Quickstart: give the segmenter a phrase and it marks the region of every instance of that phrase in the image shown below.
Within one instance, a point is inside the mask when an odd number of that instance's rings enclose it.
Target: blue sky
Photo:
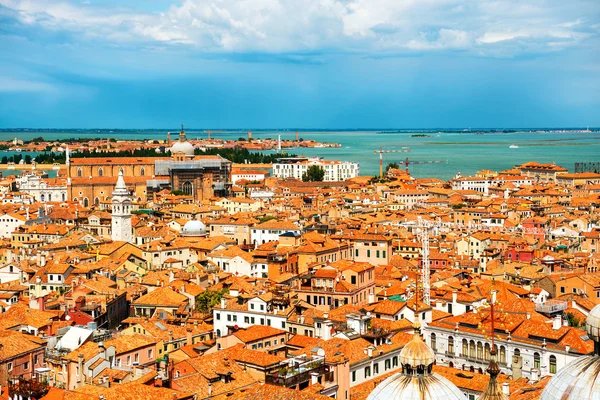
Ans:
[[[0,128],[22,127],[87,128],[159,128],[176,126],[180,121],[197,128],[380,128],[600,126],[600,2],[596,0],[319,0],[103,0],[0,0]]]

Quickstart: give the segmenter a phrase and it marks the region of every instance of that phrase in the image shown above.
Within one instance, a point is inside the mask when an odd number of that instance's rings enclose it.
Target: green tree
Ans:
[[[204,313],[210,312],[214,306],[220,302],[222,298],[228,291],[226,288],[221,290],[207,290],[203,292],[196,297],[196,305],[197,311]]]
[[[323,181],[325,172],[323,168],[319,166],[315,165],[313,165],[308,168],[306,173],[303,174],[302,179],[302,180],[306,182],[309,181]]]
[[[570,326],[578,328],[580,328],[582,325],[581,321],[571,312],[567,312],[569,313],[566,313],[566,318]]]
[[[267,216],[262,217],[258,219],[260,223],[262,223],[266,222],[270,220],[276,219],[278,219],[274,216],[267,215]]]
[[[7,164],[8,162],[8,158],[7,156],[3,156],[1,160],[2,165],[3,164]]]
[[[393,163],[389,163],[386,167],[385,170],[386,174],[390,169],[399,169],[399,167],[398,163],[394,162]]]
[[[25,163],[27,164],[31,164],[32,158],[30,155],[25,155]]]

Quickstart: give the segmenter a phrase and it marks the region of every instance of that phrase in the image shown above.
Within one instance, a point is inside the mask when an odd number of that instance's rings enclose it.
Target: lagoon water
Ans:
[[[573,171],[575,162],[600,162],[600,132],[538,132],[490,133],[479,134],[470,132],[453,133],[417,132],[379,133],[375,131],[300,131],[300,138],[313,139],[320,142],[336,142],[341,144],[342,148],[291,149],[290,153],[309,156],[319,156],[330,159],[359,162],[361,175],[374,175],[379,173],[379,155],[373,152],[379,149],[392,150],[408,147],[412,150],[408,153],[384,153],[384,165],[391,162],[403,160],[408,156],[409,160],[420,161],[444,160],[444,163],[434,164],[410,165],[410,172],[417,177],[436,177],[446,180],[451,178],[459,172],[463,175],[470,175],[481,169],[487,169],[500,171],[528,161],[536,161],[546,163],[554,162]],[[5,140],[15,137],[26,140],[41,136],[47,139],[64,139],[74,137],[96,137],[124,139],[166,139],[166,131],[152,130],[127,130],[115,131],[101,130],[89,131],[0,132],[0,139]],[[253,139],[270,138],[294,139],[295,135],[294,131],[253,131]],[[245,132],[233,132],[211,133],[212,138],[233,139],[246,136]],[[206,138],[206,131],[186,130],[189,139]],[[430,137],[410,137],[416,134],[425,134]],[[176,138],[176,130],[172,130],[172,136]],[[519,148],[510,148],[511,145]]]

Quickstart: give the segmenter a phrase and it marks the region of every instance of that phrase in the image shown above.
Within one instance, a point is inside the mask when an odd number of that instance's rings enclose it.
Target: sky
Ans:
[[[600,0],[157,0],[0,0],[0,128],[175,128],[181,121],[194,128],[304,128],[308,129],[518,127],[600,127]]]

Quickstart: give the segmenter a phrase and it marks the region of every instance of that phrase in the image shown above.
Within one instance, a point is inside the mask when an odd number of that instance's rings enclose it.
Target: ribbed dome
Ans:
[[[465,396],[460,389],[447,379],[431,371],[435,360],[435,353],[420,337],[418,322],[415,322],[413,339],[405,345],[399,355],[399,359],[402,372],[397,373],[384,380],[372,391],[366,400],[466,400]]]
[[[445,378],[437,374],[425,375],[405,375],[401,373],[397,373],[386,379],[375,388],[366,399],[369,400],[465,400],[466,398],[462,391],[451,382]]]
[[[179,153],[183,153],[187,156],[194,156],[194,146],[187,141],[186,135],[182,124],[182,130],[180,133],[178,142],[175,142],[171,148],[171,154],[173,155]]]
[[[413,368],[419,366],[427,366],[435,362],[435,354],[431,348],[421,339],[417,330],[415,330],[415,333],[411,341],[404,346],[399,355],[400,366],[409,365]]]
[[[206,235],[206,228],[204,224],[200,221],[196,220],[191,220],[186,223],[182,229],[182,236],[202,236]]]
[[[600,342],[600,305],[596,305],[591,311],[586,320],[586,330],[590,338],[596,342]]]
[[[171,154],[182,153],[189,156],[193,156],[194,154],[194,146],[189,142],[185,141],[185,142],[178,141],[174,143],[174,144],[171,148]]]
[[[596,305],[591,311],[586,320],[586,330],[590,339],[594,340],[595,344],[594,351],[594,355],[583,356],[571,362],[557,372],[550,380],[543,391],[540,400],[600,400],[600,305]]]

